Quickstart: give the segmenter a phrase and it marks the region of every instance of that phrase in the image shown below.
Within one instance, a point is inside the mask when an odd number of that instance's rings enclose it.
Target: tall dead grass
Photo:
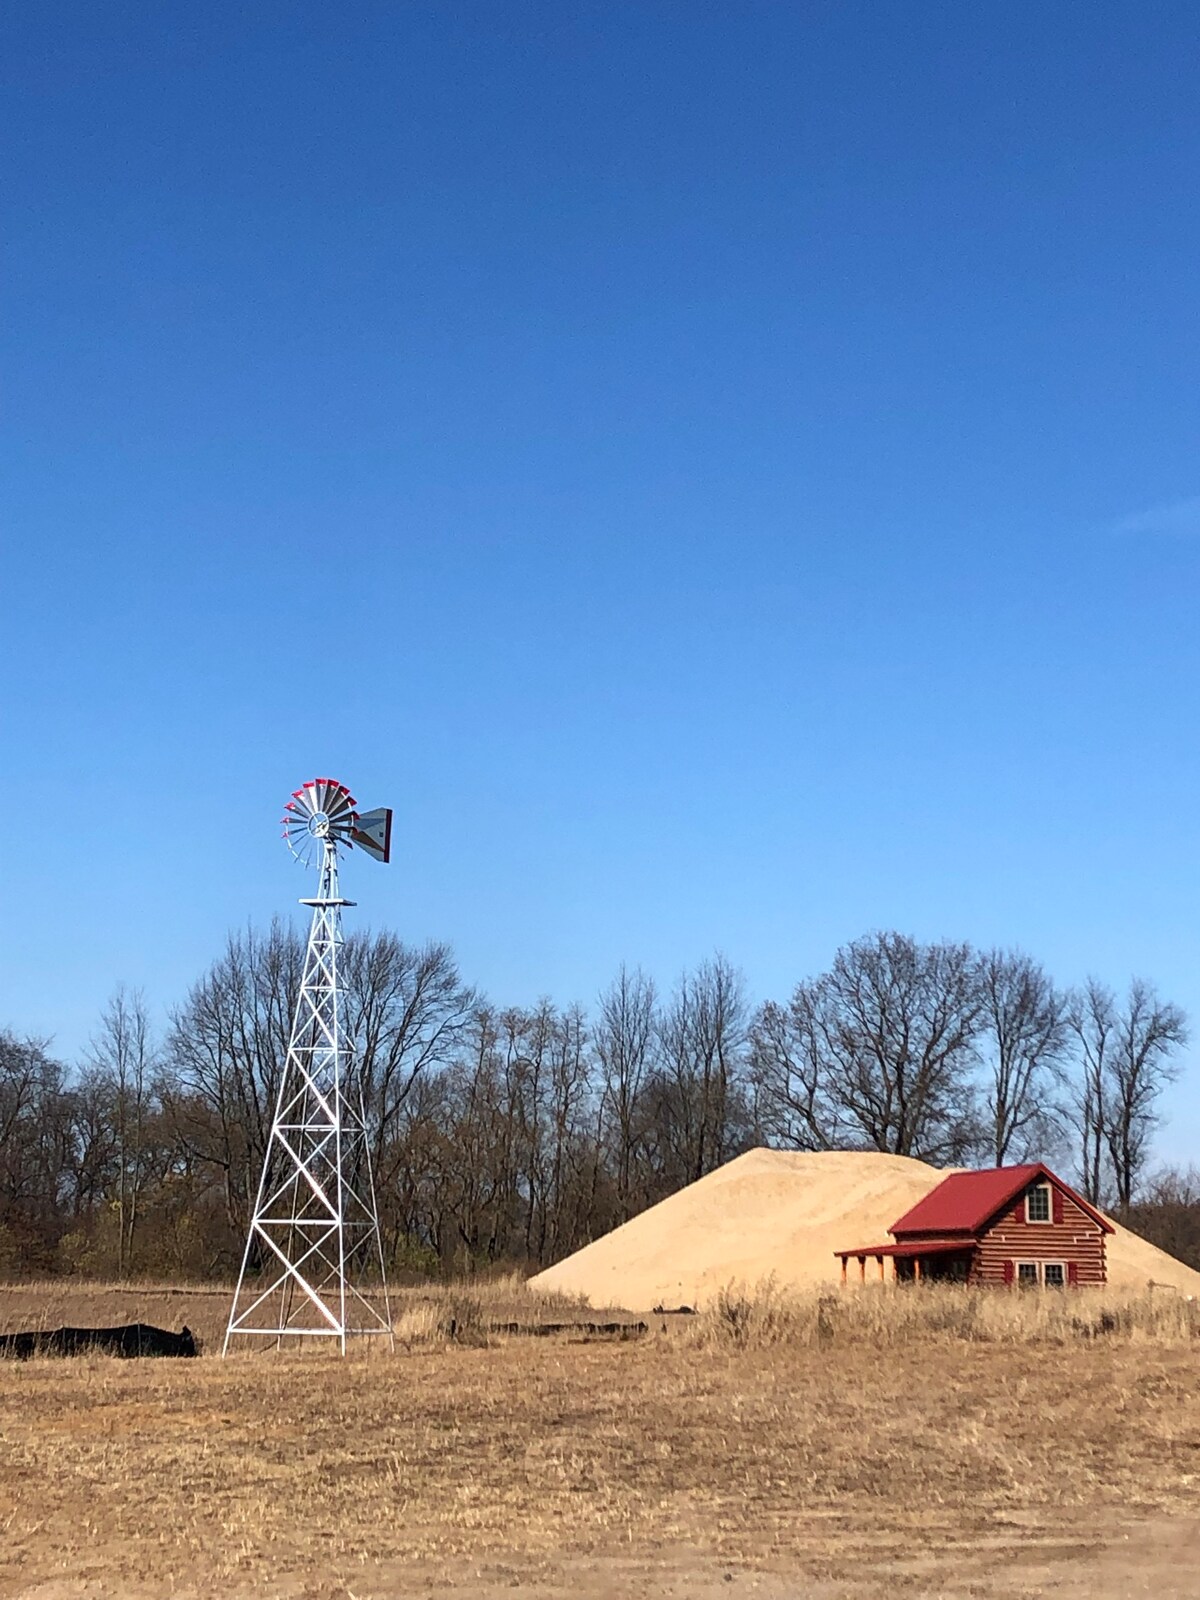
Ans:
[[[1181,1345],[1200,1338],[1200,1303],[1173,1291],[1155,1290],[1132,1296],[1106,1290],[1024,1291],[942,1284],[921,1287],[884,1285],[864,1291],[788,1293],[769,1278],[754,1285],[730,1284],[688,1325],[684,1336],[701,1347],[760,1348],[783,1344],[808,1348],[847,1344],[886,1347],[947,1342],[1002,1344],[1040,1343],[1063,1344],[1104,1339],[1134,1344]]]
[[[60,1279],[0,1285],[0,1333],[21,1330],[49,1331],[63,1325],[106,1326],[140,1321],[175,1330],[186,1324],[201,1343],[204,1354],[220,1353],[233,1292],[232,1286],[166,1284],[143,1282],[84,1283]],[[569,1323],[597,1315],[581,1298],[531,1290],[519,1273],[490,1278],[392,1289],[389,1298],[397,1347],[407,1348],[451,1341],[466,1344],[485,1344],[493,1324]]]
[[[945,1285],[906,1286],[884,1285],[846,1291],[790,1292],[768,1279],[756,1284],[730,1284],[695,1317],[666,1319],[669,1335],[697,1348],[764,1349],[774,1346],[821,1349],[833,1346],[887,1348],[936,1343],[1063,1344],[1102,1341],[1163,1346],[1189,1345],[1200,1338],[1200,1303],[1166,1289],[1131,1295],[1108,1290],[1024,1291]],[[208,1355],[220,1353],[232,1290],[208,1285],[82,1284],[61,1280],[0,1286],[0,1332],[71,1325],[102,1326],[141,1320],[174,1330],[187,1323]],[[581,1298],[532,1290],[518,1274],[493,1279],[401,1288],[390,1295],[397,1351],[449,1344],[481,1346],[491,1342],[496,1329],[582,1322],[621,1315],[591,1307]]]
[[[401,1290],[393,1299],[394,1331],[397,1342],[409,1346],[449,1340],[467,1344],[484,1344],[494,1324],[534,1325],[544,1322],[571,1322],[592,1315],[583,1299],[545,1291],[532,1291],[519,1273],[488,1280],[474,1280]]]

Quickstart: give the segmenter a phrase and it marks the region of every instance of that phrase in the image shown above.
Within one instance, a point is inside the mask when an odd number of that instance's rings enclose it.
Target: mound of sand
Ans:
[[[1115,1233],[1108,1238],[1106,1248],[1109,1287],[1127,1291],[1145,1290],[1149,1284],[1159,1287],[1170,1287],[1192,1296],[1200,1296],[1200,1274],[1131,1231],[1114,1222]]]
[[[656,1305],[696,1307],[729,1283],[755,1284],[771,1276],[782,1289],[806,1289],[837,1281],[840,1271],[833,1250],[886,1241],[888,1227],[936,1186],[945,1173],[916,1159],[881,1154],[842,1152],[802,1153],[755,1149],[692,1184],[530,1280],[534,1289],[586,1296],[592,1305],[647,1311]],[[1200,1296],[1200,1275],[1120,1226],[1107,1242],[1109,1285],[1120,1290],[1143,1290],[1149,1281]]]

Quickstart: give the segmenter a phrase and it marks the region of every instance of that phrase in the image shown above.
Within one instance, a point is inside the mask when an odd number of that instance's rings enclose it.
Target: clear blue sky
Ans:
[[[664,981],[719,946],[744,968],[755,996],[783,995],[847,939],[876,926],[1027,947],[1065,981],[1146,975],[1200,1019],[1198,278],[1199,10],[1193,3],[638,3],[62,4],[9,7],[0,50],[6,256],[2,345],[2,747],[10,799],[1,1020],[77,1054],[115,981],[140,985],[164,1011],[217,952],[228,927],[286,911],[307,887],[277,838],[280,804],[302,779],[329,772],[397,814],[394,866],[353,858],[345,879],[362,921],[453,941],[466,974],[502,1001],[591,999],[623,959]],[[1163,1153],[1190,1159],[1200,1132],[1193,1077],[1175,1092]]]

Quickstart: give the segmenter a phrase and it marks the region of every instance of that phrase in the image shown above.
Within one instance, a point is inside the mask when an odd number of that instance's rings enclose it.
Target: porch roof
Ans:
[[[844,1261],[851,1257],[888,1257],[908,1259],[933,1255],[969,1252],[975,1248],[976,1241],[969,1237],[941,1238],[896,1242],[836,1250],[832,1253]]]

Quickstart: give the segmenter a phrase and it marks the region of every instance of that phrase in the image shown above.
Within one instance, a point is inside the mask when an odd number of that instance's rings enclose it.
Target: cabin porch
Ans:
[[[876,1245],[835,1252],[841,1261],[841,1278],[844,1285],[854,1274],[861,1283],[872,1279],[909,1283],[926,1281],[966,1283],[971,1280],[975,1253],[975,1241],[958,1239],[930,1239]],[[885,1264],[890,1260],[893,1266],[890,1275]]]

